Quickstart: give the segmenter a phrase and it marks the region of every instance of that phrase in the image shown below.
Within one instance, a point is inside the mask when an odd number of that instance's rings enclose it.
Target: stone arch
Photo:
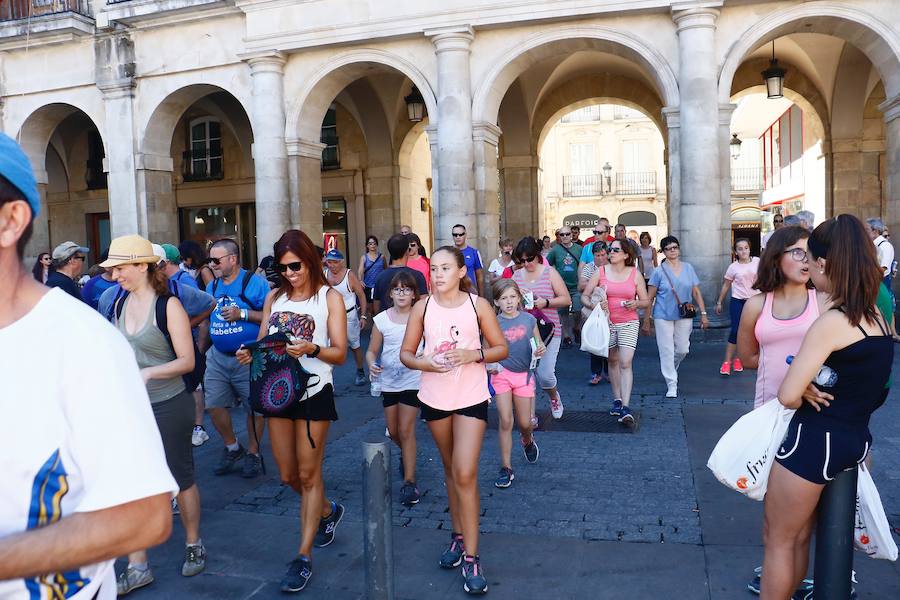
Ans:
[[[475,91],[473,105],[473,120],[497,124],[500,105],[506,92],[514,81],[529,68],[546,57],[579,50],[596,50],[623,57],[641,66],[656,88],[659,96],[667,106],[677,106],[679,101],[678,84],[672,69],[661,53],[631,34],[603,27],[591,26],[567,26],[540,33],[515,46],[498,59],[482,80],[481,84]]]
[[[745,56],[754,49],[779,37],[799,31],[831,35],[843,39],[863,52],[879,72],[885,84],[887,95],[892,97],[900,92],[900,40],[887,24],[863,10],[834,2],[809,2],[789,8],[778,8],[744,30],[727,51],[719,77],[719,102],[727,103],[731,94],[733,80]]]
[[[65,119],[74,114],[81,113],[87,117],[99,131],[105,150],[108,148],[104,131],[96,118],[80,107],[69,103],[50,103],[37,108],[24,119],[16,137],[23,150],[28,157],[40,183],[46,183],[46,161],[48,146],[53,135],[58,127]]]

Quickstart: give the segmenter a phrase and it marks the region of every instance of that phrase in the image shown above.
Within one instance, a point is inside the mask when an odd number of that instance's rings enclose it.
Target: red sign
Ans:
[[[337,249],[338,241],[337,235],[329,233],[325,233],[323,246],[326,253],[333,249]]]

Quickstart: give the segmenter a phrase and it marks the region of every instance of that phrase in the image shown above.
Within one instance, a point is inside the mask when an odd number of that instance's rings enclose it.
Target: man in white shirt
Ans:
[[[879,263],[883,272],[884,282],[890,291],[891,288],[893,267],[895,252],[892,245],[882,234],[886,228],[883,222],[880,218],[868,218],[866,221],[866,227],[870,237],[876,247]]]
[[[776,213],[773,217],[773,225],[774,229],[768,233],[763,236],[761,242],[761,248],[763,249],[766,247],[769,240],[774,233],[776,231],[784,226],[784,217],[781,213]]]
[[[0,419],[0,478],[0,599],[15,600],[34,598],[59,598],[111,600],[116,597],[113,558],[166,541],[171,531],[170,499],[178,488],[167,467],[161,441],[134,354],[125,339],[93,309],[60,290],[45,288],[23,269],[22,258],[41,201],[28,159],[12,139],[0,132],[0,282],[0,378],[3,382],[0,411],[15,418]],[[104,376],[84,376],[85,365]]]

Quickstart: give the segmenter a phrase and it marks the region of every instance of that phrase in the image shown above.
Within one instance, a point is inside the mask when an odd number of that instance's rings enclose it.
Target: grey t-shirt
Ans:
[[[506,318],[502,313],[498,315],[499,324],[509,348],[509,356],[500,362],[503,368],[520,373],[529,371],[532,353],[530,340],[533,336],[536,321],[535,317],[521,310],[515,318]]]

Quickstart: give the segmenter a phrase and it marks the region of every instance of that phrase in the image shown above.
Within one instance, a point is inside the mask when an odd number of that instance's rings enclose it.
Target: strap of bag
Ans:
[[[662,271],[666,277],[671,287],[677,303],[680,305],[682,304],[676,290],[672,280],[664,267],[661,267]]]
[[[242,281],[241,292],[239,293],[239,297],[251,310],[258,311],[263,307],[254,305],[246,296],[245,293],[249,283],[253,275],[249,270],[245,270]],[[216,293],[220,280],[219,278],[215,278],[212,285],[211,294],[216,299]]]
[[[111,314],[107,315],[107,319],[112,322],[118,320],[121,316],[124,304],[124,300],[129,296],[127,291],[120,287],[116,294],[115,298],[113,302]]]
[[[369,266],[364,268],[364,272],[363,277],[367,275],[369,271],[376,263],[381,261],[383,257],[380,253],[379,253],[375,259],[369,264]]]

